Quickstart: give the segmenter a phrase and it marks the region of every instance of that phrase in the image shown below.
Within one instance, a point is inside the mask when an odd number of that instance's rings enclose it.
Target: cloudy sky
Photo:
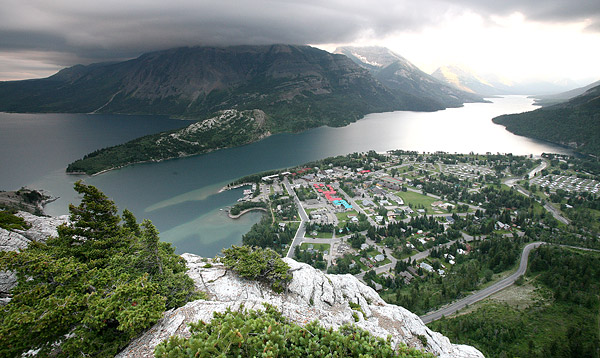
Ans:
[[[548,81],[574,80],[583,84],[600,78],[600,0],[308,0],[46,0],[3,0],[0,5],[0,80],[6,80],[46,77],[64,67],[76,64],[132,58],[144,52],[180,46],[288,43],[313,45],[330,51],[342,44],[386,46],[405,57],[427,72],[432,72],[439,66],[451,64],[462,66],[481,74],[492,74],[510,81],[537,79]]]

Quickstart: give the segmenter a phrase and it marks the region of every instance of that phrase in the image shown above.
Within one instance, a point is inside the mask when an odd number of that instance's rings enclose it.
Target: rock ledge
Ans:
[[[422,349],[444,358],[484,358],[483,354],[471,346],[453,344],[444,336],[427,328],[416,315],[401,307],[385,303],[374,290],[367,286],[351,275],[328,275],[305,264],[289,259],[283,259],[290,265],[293,277],[287,293],[277,294],[262,284],[240,278],[220,264],[212,262],[212,267],[206,267],[206,260],[192,254],[182,254],[188,264],[189,269],[188,273],[200,290],[208,292],[210,299],[193,301],[180,308],[166,312],[161,320],[122,351],[117,357],[153,357],[154,346],[172,335],[190,336],[188,323],[203,320],[207,322],[211,320],[214,312],[222,312],[228,308],[237,309],[242,305],[248,309],[263,309],[263,303],[268,303],[279,308],[285,317],[301,325],[317,320],[325,327],[337,328],[346,323],[355,324],[373,334],[384,338],[391,334],[393,344],[402,342],[411,347]],[[350,309],[349,302],[359,304],[363,312]],[[423,346],[420,336],[426,337],[427,344]],[[353,314],[360,318],[356,323]]]

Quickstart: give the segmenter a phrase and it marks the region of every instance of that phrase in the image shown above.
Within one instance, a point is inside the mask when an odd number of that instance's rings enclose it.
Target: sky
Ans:
[[[568,80],[583,85],[600,78],[600,0],[313,0],[51,0],[3,0],[0,5],[0,80],[13,80],[46,77],[65,67],[96,62],[123,60],[136,57],[145,52],[181,46],[223,46],[243,44],[270,44],[275,43],[308,44],[330,51],[341,45],[375,45],[384,46],[403,56],[426,72],[431,73],[439,66],[456,65],[482,75],[492,75],[507,82],[538,80],[556,82]]]

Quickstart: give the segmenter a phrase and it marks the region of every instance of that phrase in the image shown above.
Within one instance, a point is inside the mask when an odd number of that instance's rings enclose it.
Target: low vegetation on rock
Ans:
[[[278,253],[272,249],[254,248],[247,246],[233,246],[230,248],[221,250],[224,255],[221,259],[225,266],[237,273],[240,276],[248,279],[261,281],[269,284],[272,289],[277,292],[282,292],[293,277],[287,272],[290,268],[288,264],[283,261]]]
[[[351,325],[345,325],[336,330],[323,328],[316,320],[303,327],[288,320],[274,307],[265,304],[265,310],[247,310],[233,311],[229,309],[221,313],[215,312],[211,323],[200,322],[191,325],[192,336],[188,339],[174,336],[158,345],[154,355],[159,358],[192,357],[339,357],[398,357],[415,358],[422,357],[433,358],[432,354],[409,348],[403,345],[394,350],[390,341],[375,337],[366,331]]]

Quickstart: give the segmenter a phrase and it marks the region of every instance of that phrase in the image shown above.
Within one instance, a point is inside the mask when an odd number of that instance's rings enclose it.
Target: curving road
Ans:
[[[420,317],[422,321],[426,324],[439,319],[443,316],[447,316],[469,305],[479,301],[491,295],[512,285],[518,278],[524,274],[527,268],[528,261],[528,257],[531,251],[545,243],[543,242],[534,242],[525,246],[522,253],[519,267],[515,273],[504,279],[486,288],[476,292],[460,300],[453,303],[446,307],[428,314]]]

